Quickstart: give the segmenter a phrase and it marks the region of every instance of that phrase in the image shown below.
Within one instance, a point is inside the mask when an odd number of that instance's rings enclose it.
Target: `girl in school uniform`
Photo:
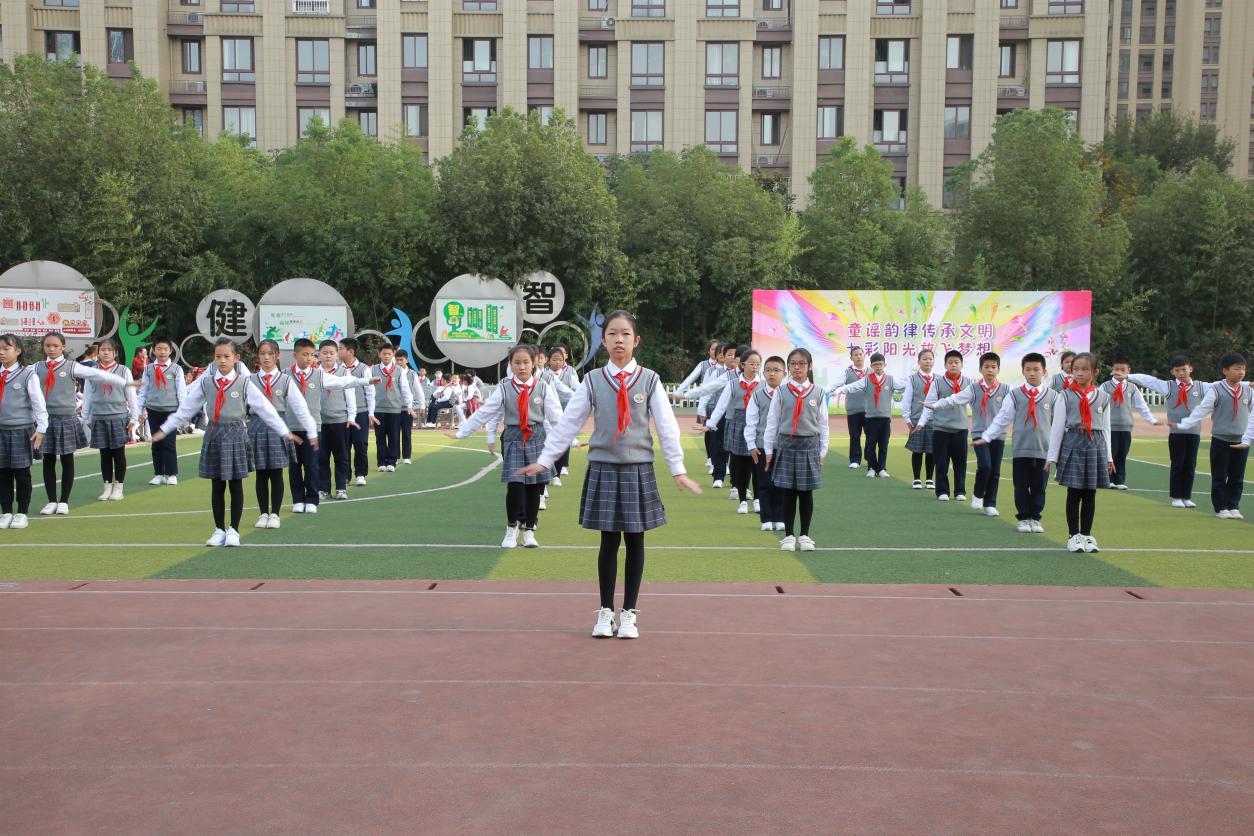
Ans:
[[[34,364],[33,369],[43,388],[42,394],[49,414],[47,431],[38,452],[43,460],[43,473],[48,502],[40,511],[40,515],[67,514],[75,477],[74,459],[76,450],[87,446],[87,438],[78,416],[79,408],[76,381],[89,379],[111,383],[113,379],[96,368],[64,357],[66,339],[60,332],[49,332],[43,339],[45,359]],[[61,465],[60,489],[58,493],[57,464]]]
[[[209,425],[203,439],[199,464],[199,477],[211,480],[212,511],[216,528],[205,545],[236,547],[240,545],[239,527],[244,505],[243,481],[255,466],[245,419],[249,413],[262,421],[278,436],[292,443],[300,443],[267,397],[262,386],[249,385],[248,376],[241,375],[236,368],[238,357],[235,343],[226,337],[215,340],[213,368],[190,387],[186,399],[176,412],[165,421],[153,436],[153,441],[159,441],[187,421],[203,407],[208,406]],[[229,487],[231,498],[229,526],[226,517],[226,493]]]
[[[754,469],[749,447],[745,439],[746,411],[755,391],[762,383],[758,373],[761,363],[761,355],[756,351],[751,349],[740,356],[741,371],[735,380],[729,380],[710,415],[709,420],[700,428],[707,432],[717,432],[724,415],[727,419],[723,431],[729,462],[731,481],[739,502],[737,513],[746,515],[749,511],[747,492],[751,481],[755,505],[760,506],[759,486]]]
[[[1083,351],[1073,358],[1070,384],[1060,393],[1054,413],[1045,467],[1047,474],[1052,466],[1057,466],[1056,482],[1068,488],[1066,513],[1070,536],[1067,545],[1068,552],[1100,552],[1092,531],[1097,490],[1109,487],[1110,477],[1115,471],[1110,441],[1110,395],[1095,386],[1096,362],[1092,354]]]
[[[101,341],[98,351],[99,361],[97,369],[108,376],[101,378],[89,378],[84,385],[83,413],[85,422],[90,429],[90,446],[100,451],[103,489],[98,501],[123,500],[123,486],[127,465],[125,448],[131,432],[139,418],[138,404],[130,368],[116,362],[119,351],[117,343],[111,337]]]
[[[925,424],[916,432],[915,427],[919,426],[923,413],[923,405],[935,382],[933,373],[934,353],[932,349],[923,349],[917,354],[918,369],[907,378],[908,384],[903,392],[902,409],[908,432],[905,448],[912,453],[912,469],[913,475],[912,490],[934,489],[933,426],[929,423]]]
[[[504,427],[501,436],[503,467],[501,481],[507,485],[506,501],[507,529],[501,545],[505,548],[514,548],[519,544],[520,526],[523,548],[539,547],[535,534],[541,497],[551,474],[547,470],[536,475],[520,476],[518,471],[536,462],[544,446],[546,437],[563,412],[555,388],[536,376],[534,346],[520,345],[512,349],[509,360],[512,374],[495,386],[484,404],[460,426],[457,432],[448,434],[454,439],[464,439],[485,425],[503,423]]]
[[[565,344],[558,343],[550,347],[549,366],[543,378],[553,384],[564,410],[581,381],[575,369],[567,364],[569,350]],[[555,462],[556,472],[551,482],[555,486],[561,486],[561,477],[569,475],[570,450],[569,449]]]
[[[883,354],[876,352],[871,355],[871,372],[850,383],[831,387],[827,391],[828,398],[840,395],[862,397],[863,429],[866,438],[865,455],[868,464],[867,477],[889,478],[890,474],[886,471],[888,445],[891,434],[891,420],[894,394],[905,390],[908,381],[899,380],[885,373],[886,359]]]
[[[175,347],[173,341],[166,337],[158,337],[153,344],[154,362],[146,365],[140,376],[141,384],[138,396],[138,408],[141,414],[146,410],[150,433],[155,430],[178,408],[186,394],[187,387],[181,372],[170,359]],[[177,434],[170,434],[160,442],[151,444],[155,476],[149,481],[149,485],[178,485],[178,472],[176,442]]]
[[[765,436],[766,469],[770,472],[774,488],[782,492],[785,533],[780,545],[782,551],[814,551],[816,546],[809,533],[814,511],[813,492],[822,487],[822,469],[829,445],[828,399],[826,394],[811,382],[812,356],[805,348],[795,348],[787,357],[790,378],[772,400],[767,417]],[[795,536],[794,526],[800,509],[800,537]]]
[[[764,384],[756,388],[746,408],[744,437],[754,469],[755,508],[758,512],[762,531],[781,531],[785,529],[781,493],[774,488],[770,472],[766,470],[765,443],[766,419],[772,401],[785,378],[785,361],[783,357],[771,356],[764,362]]]
[[[31,468],[34,450],[40,446],[48,424],[48,415],[39,378],[33,368],[22,365],[24,351],[20,339],[12,334],[2,334],[0,338],[0,529],[22,529],[28,527],[28,515],[32,492]]]
[[[588,449],[588,468],[581,499],[580,526],[601,532],[598,572],[601,604],[592,636],[601,638],[615,635],[613,607],[619,543],[626,542],[625,592],[616,635],[623,640],[638,638],[637,603],[644,565],[644,533],[666,523],[665,512],[655,478],[653,441],[648,422],[652,419],[670,471],[678,488],[700,494],[700,487],[685,475],[679,428],[657,373],[640,366],[632,357],[640,341],[636,317],[620,309],[605,316],[602,341],[610,357],[607,365],[585,377],[560,421],[547,438],[539,460],[517,471],[518,476],[538,475],[551,468],[591,415],[594,425]]]
[[[281,526],[279,513],[284,499],[284,473],[296,460],[296,445],[292,440],[274,430],[264,419],[259,417],[249,407],[248,436],[256,472],[256,491],[260,512],[255,528],[277,529]],[[258,389],[282,419],[287,430],[298,439],[303,438],[315,451],[318,445],[317,428],[304,397],[291,377],[278,368],[280,349],[277,341],[265,339],[258,346],[259,372],[246,378],[246,385]],[[303,432],[303,437],[294,435],[297,429]]]

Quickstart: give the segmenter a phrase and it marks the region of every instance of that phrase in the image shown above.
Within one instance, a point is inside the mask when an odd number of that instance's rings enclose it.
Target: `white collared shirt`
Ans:
[[[186,396],[187,386],[182,369],[173,362],[162,363],[155,361],[149,365],[155,369],[159,367],[167,381],[173,378],[172,384],[166,383],[174,386],[176,394],[176,403],[181,403]],[[145,410],[147,399],[155,383],[155,370],[152,382],[147,375],[142,375],[142,383],[137,396],[137,408],[141,413]],[[75,376],[79,377],[77,370]]]
[[[35,432],[42,433],[46,432],[49,420],[42,384],[37,374],[32,372],[27,379],[25,388],[30,402],[32,415],[35,425]],[[0,371],[7,372],[8,378],[12,378],[25,367],[20,363],[16,363]]]
[[[247,406],[256,414],[276,433],[284,436],[291,432],[287,424],[261,390],[254,386],[243,385]],[[194,385],[189,389],[187,398],[181,403],[178,410],[161,425],[160,431],[167,434],[187,423],[206,406],[206,398],[203,385]],[[224,380],[233,381],[238,378],[244,378],[235,370],[225,376],[214,366],[211,372],[214,386],[218,387],[218,382]]]
[[[461,423],[456,434],[458,438],[466,438],[481,427],[488,426],[487,432],[489,443],[495,443],[497,426],[504,422],[505,404],[501,394],[503,387],[495,386],[486,401],[470,416]],[[547,435],[552,433],[563,412],[556,390],[552,385],[547,385],[545,390],[543,426]],[[507,380],[515,387],[514,391],[533,386],[538,379],[533,376],[526,384],[511,373]]]
[[[714,409],[711,413],[706,425],[712,430],[716,429],[719,422],[730,406],[733,393],[745,391],[740,389],[740,383],[752,384],[757,383],[761,384],[762,378],[747,379],[741,372],[735,379],[726,382]]]
[[[782,399],[778,395],[772,399],[768,413],[764,441],[765,452],[769,455],[773,454],[776,447],[775,443],[780,429]],[[821,395],[823,402],[823,418],[819,421],[820,427],[820,459],[825,458],[829,449],[830,422],[828,414],[827,394],[808,381],[804,384],[809,388],[803,390],[803,396],[807,397],[817,391]],[[798,382],[789,377],[780,387],[787,386],[791,383],[795,385]]]
[[[1068,408],[1064,392],[1059,393],[1061,398],[1055,403],[1053,421],[1051,426],[1049,450],[1046,459],[1047,463],[1057,463],[1066,429]],[[1113,462],[1113,455],[1111,451],[1110,410],[1108,408],[1099,414],[1094,412],[1092,429],[1102,431],[1105,439],[1106,462]],[[1096,386],[1086,395],[1090,403],[1098,398],[1100,390]]]

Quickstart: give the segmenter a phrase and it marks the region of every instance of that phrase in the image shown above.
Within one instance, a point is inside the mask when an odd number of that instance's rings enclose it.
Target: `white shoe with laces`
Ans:
[[[935,487],[935,483],[933,479],[927,479],[925,482],[925,488],[932,491]]]
[[[637,625],[637,616],[638,610],[632,609],[620,609],[619,624],[617,632],[617,638],[622,639],[635,639],[639,637]]]
[[[712,484],[712,489],[719,489],[723,488],[723,480],[715,480]]]
[[[1177,508],[1185,508],[1186,506],[1184,500],[1180,499],[1173,499],[1171,502],[1171,506]]]
[[[953,498],[957,501],[962,502],[967,500],[965,494],[958,494]]]
[[[739,492],[737,488],[733,487],[732,487],[729,492],[728,500],[735,501],[739,499]]]
[[[161,475],[157,475],[148,481],[148,485],[164,485],[166,481],[166,477]]]
[[[304,513],[307,507],[305,503],[294,503],[292,506],[292,513]]]
[[[216,547],[225,545],[226,533],[223,529],[215,529],[210,538],[206,541],[206,545]]]
[[[1183,500],[1185,508],[1195,508],[1198,506],[1193,501],[1189,499]]]
[[[279,514],[274,513],[269,516],[267,525],[267,529],[278,529],[281,527]]]
[[[1085,543],[1084,536],[1080,534],[1075,534],[1070,536],[1066,545],[1067,551],[1073,553],[1083,552]]]
[[[774,527],[771,522],[763,522],[760,527],[762,531],[772,531]]]
[[[798,538],[798,550],[802,552],[812,552],[816,550],[815,542],[808,535],[803,535]]]
[[[539,503],[539,510],[547,510],[547,497],[541,496]]]
[[[879,478],[890,478],[890,474],[885,470],[881,470],[877,473]]]
[[[1083,535],[1083,549],[1085,553],[1094,553],[1100,551],[1096,539],[1090,535]]]
[[[860,469],[860,462],[851,462],[848,466],[849,469]]]
[[[1239,509],[1230,509],[1229,513],[1230,519],[1235,519],[1242,520],[1243,516]]]
[[[68,515],[70,511],[68,503],[62,502],[58,502],[57,505],[55,514],[60,515]]]
[[[176,486],[178,483],[178,476],[168,476],[165,480],[165,485],[170,486]]]
[[[782,531],[786,530],[786,525],[782,522],[774,522],[774,531]]]
[[[40,515],[55,515],[58,503],[54,501],[50,501],[39,511]]]
[[[402,460],[404,464],[408,465],[412,464],[412,459],[408,458],[406,458]]]
[[[876,478],[876,472],[872,469],[868,467],[868,469],[865,475],[869,478]]]
[[[911,486],[913,490],[920,490],[923,488],[923,484],[921,480],[916,479],[912,481]]]
[[[1225,509],[1217,512],[1216,516],[1221,519],[1227,519],[1231,518],[1230,510]]]
[[[255,528],[264,529],[268,527],[270,514],[266,513],[261,513],[255,525]]]
[[[540,545],[536,538],[534,530],[528,529],[523,532],[522,541],[522,546],[525,548],[538,548]]]
[[[795,552],[797,543],[796,538],[791,535],[786,535],[780,542],[780,550],[787,552]]]
[[[122,482],[115,482],[113,484],[111,493],[109,499],[112,501],[120,501],[124,499],[123,487],[124,487]]]
[[[999,517],[999,512],[997,508],[992,506],[986,506],[983,510],[985,515],[989,517]]]
[[[512,549],[517,547],[519,538],[519,528],[516,526],[509,526],[501,543],[502,548]]]
[[[18,513],[13,515],[9,528],[14,529],[26,529],[29,523],[27,514]]]
[[[754,513],[760,513],[761,510],[760,505],[760,499],[754,499],[752,505],[752,509]]]
[[[106,481],[103,485],[102,493],[97,497],[97,501],[110,501],[112,494],[112,483]]]
[[[225,535],[225,540],[224,545],[228,547],[237,547],[241,546],[239,533],[232,527],[226,530]]]
[[[1016,526],[1016,530],[1020,533],[1032,533],[1033,529],[1030,521],[1026,520],[1020,520]]]
[[[950,501],[950,497],[946,494],[937,494],[937,500],[942,502],[946,502]]]
[[[0,529],[10,529],[13,518],[13,514],[9,513],[0,514]]]
[[[603,607],[597,610],[597,621],[592,631],[592,637],[605,638],[613,637],[615,629],[614,614],[612,609]]]
[[[378,472],[387,472],[387,466],[382,464],[377,467]]]
[[[1031,523],[1033,533],[1044,533],[1044,529],[1041,521],[1037,520],[1032,520]]]
[[[358,476],[355,480],[355,486],[365,486],[367,483],[365,476]],[[380,471],[385,470],[381,466]]]
[[[740,502],[737,508],[737,513],[743,515],[748,513],[749,506],[747,502]]]
[[[560,477],[555,477],[551,480],[551,484],[556,487],[561,487],[562,483]]]
[[[319,506],[313,503],[308,503],[310,504],[306,504],[304,512],[306,514],[317,514]]]
[[[972,510],[981,510],[983,507],[983,499],[977,497],[972,500],[971,505]]]
[[[335,494],[335,500],[348,500],[348,494],[346,490],[337,490]]]

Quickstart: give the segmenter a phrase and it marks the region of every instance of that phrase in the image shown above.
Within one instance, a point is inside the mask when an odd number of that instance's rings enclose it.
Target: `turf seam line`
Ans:
[[[500,550],[500,545],[452,543],[336,543],[319,542],[299,543],[263,543],[246,541],[238,548],[281,549],[335,548],[350,549],[445,549]],[[873,546],[817,547],[816,552],[841,553],[887,552],[928,553],[1041,553],[1057,554],[1064,551],[1064,546],[1060,544],[1052,547],[889,547]],[[58,548],[206,548],[201,542],[181,543],[0,543],[0,549]],[[1254,549],[1229,549],[1108,547],[1101,549],[1103,553],[1221,554],[1254,556]],[[752,546],[686,545],[649,545],[648,551],[750,552],[779,553],[776,545]],[[551,545],[542,547],[540,551],[598,551],[598,545]]]

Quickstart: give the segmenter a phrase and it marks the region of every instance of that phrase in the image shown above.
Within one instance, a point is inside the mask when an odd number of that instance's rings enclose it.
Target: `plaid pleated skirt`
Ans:
[[[129,438],[126,427],[127,423],[126,416],[94,417],[91,423],[90,446],[94,449],[110,449],[125,448]]]
[[[822,488],[822,472],[820,460],[821,441],[819,436],[792,437],[781,433],[772,461],[770,470],[774,488],[804,491],[816,490]]]
[[[34,424],[26,427],[10,428],[0,428],[0,469],[26,469],[32,465],[34,450],[29,437],[34,433]]]
[[[600,462],[589,462],[581,497],[580,526],[590,530],[640,533],[660,527],[667,522],[652,463],[636,464],[616,464]]]
[[[248,421],[248,434],[254,465],[257,470],[280,469],[286,468],[295,460],[295,446],[290,440],[277,434],[260,417],[254,417]]]
[[[87,446],[87,438],[81,422],[77,416],[71,415],[50,415],[48,429],[43,438],[40,449],[41,455],[63,455],[72,454],[77,450]]]
[[[204,435],[199,464],[199,474],[200,478],[225,480],[244,479],[254,469],[252,450],[246,426],[243,421],[212,423]]]
[[[1104,432],[1094,429],[1091,436],[1081,428],[1067,429],[1063,438],[1057,463],[1056,480],[1060,485],[1070,488],[1085,489],[1108,488],[1110,484]]]
[[[527,441],[524,442],[521,428],[513,426],[506,426],[501,435],[502,447],[503,469],[501,479],[501,483],[544,484],[549,483],[552,473],[549,469],[539,474],[522,477],[514,475],[518,470],[537,462],[545,442],[545,433],[542,425],[536,425]]]
[[[907,433],[905,448],[912,452],[929,454],[933,453],[933,437],[934,429],[933,424],[929,423],[917,432]]]
[[[749,456],[749,449],[744,439],[745,421],[745,412],[741,410],[729,410],[724,417],[720,425],[724,432],[724,445],[727,452],[733,455],[742,456]]]

